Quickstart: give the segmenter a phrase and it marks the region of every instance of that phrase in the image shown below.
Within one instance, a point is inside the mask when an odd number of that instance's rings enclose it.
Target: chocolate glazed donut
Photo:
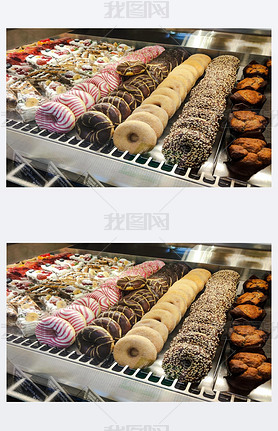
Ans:
[[[129,79],[124,81],[125,84],[137,86],[139,82],[140,85],[143,82],[149,89],[150,93],[152,93],[155,89],[157,86],[157,85],[153,79],[146,73],[141,75],[129,78]]]
[[[134,96],[138,104],[141,104],[144,99],[144,96],[141,90],[133,85],[129,85],[124,83],[122,85],[118,87],[118,90],[121,90],[126,91]]]
[[[130,76],[137,75],[144,72],[146,68],[146,64],[140,61],[136,60],[134,61],[121,61],[118,65],[116,69],[117,72],[121,75],[126,76]]]
[[[122,336],[123,336],[131,329],[131,325],[129,320],[125,314],[118,311],[108,310],[106,311],[101,313],[98,317],[98,318],[107,317],[111,318],[119,324],[122,330]]]
[[[176,281],[188,273],[191,269],[186,263],[182,262],[170,262],[172,263],[167,263],[158,271],[147,279],[147,284],[152,292],[160,297],[168,291],[169,287]]]
[[[124,297],[121,301],[118,302],[119,305],[124,305],[132,309],[135,313],[139,321],[143,316],[144,314],[144,310],[142,306],[136,300]]]
[[[76,343],[78,348],[80,352],[90,357],[95,358],[101,361],[108,357],[112,353],[114,346],[114,342],[112,337],[109,332],[102,327],[98,326],[87,326],[77,334],[76,339]]]
[[[103,145],[107,143],[112,137],[114,133],[114,126],[112,122],[104,113],[96,111],[88,111],[80,116],[76,122],[76,129],[79,136],[86,141],[93,143],[97,143]]]
[[[105,96],[98,101],[98,103],[110,103],[116,107],[121,112],[122,120],[123,121],[131,114],[131,110],[127,102],[122,98],[114,96]]]
[[[125,100],[128,104],[132,112],[137,106],[137,102],[133,95],[124,90],[120,90],[116,89],[109,94],[109,96],[114,96],[119,97]]]
[[[118,108],[117,108],[113,105],[110,103],[97,103],[89,110],[92,111],[98,111],[104,113],[112,122],[114,126],[118,126],[121,122],[122,119],[121,114],[121,113]]]
[[[137,317],[134,311],[130,308],[124,305],[121,305],[117,304],[109,308],[109,311],[118,311],[124,314],[129,320],[132,327],[137,321]]]
[[[115,341],[116,341],[122,337],[122,331],[120,326],[117,322],[112,319],[108,317],[101,317],[94,319],[90,326],[99,326],[103,328],[107,331],[108,331]]]

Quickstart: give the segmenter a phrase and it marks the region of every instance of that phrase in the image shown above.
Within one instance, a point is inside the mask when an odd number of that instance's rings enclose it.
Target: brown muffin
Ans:
[[[262,90],[267,84],[267,80],[266,82],[262,77],[256,76],[252,77],[249,77],[245,78],[237,83],[235,90],[250,89],[258,91]]]
[[[257,305],[257,306],[262,304],[266,301],[267,297],[264,293],[257,291],[253,291],[255,292],[247,292],[237,298],[236,302],[236,305],[247,304]]]
[[[245,292],[260,291],[264,293],[264,294],[268,294],[269,290],[269,285],[267,281],[254,277],[255,278],[251,277],[249,279],[244,282],[243,287]]]
[[[240,111],[235,111],[229,115],[229,119],[230,127],[233,132],[237,134],[244,134],[246,135],[251,133],[256,134],[262,133],[265,129],[268,123],[268,119],[261,115],[259,115],[252,111],[246,110],[242,110]]]
[[[227,378],[229,384],[237,388],[245,391],[249,391],[253,389],[271,378],[271,363],[267,362],[267,357],[263,354],[254,353],[248,352],[239,352],[232,357],[228,363],[229,370],[232,375]]]
[[[240,348],[246,350],[252,350],[262,348],[265,344],[268,338],[268,334],[264,331],[257,329],[251,325],[239,325],[234,327],[230,329],[229,336],[230,341],[236,348]]]
[[[265,316],[265,311],[261,308],[257,306],[250,304],[242,304],[237,306],[230,311],[230,313],[234,319],[239,318],[243,318],[247,320],[253,320],[258,321],[262,320]]]
[[[256,62],[252,62],[244,68],[243,73],[245,77],[249,77],[258,76],[265,78],[267,78],[269,73],[268,67],[260,64]]]
[[[237,90],[234,94],[233,93],[230,97],[231,100],[233,104],[240,103],[253,107],[258,107],[262,106],[262,105],[266,99],[264,95],[263,95],[257,91],[248,89]]]

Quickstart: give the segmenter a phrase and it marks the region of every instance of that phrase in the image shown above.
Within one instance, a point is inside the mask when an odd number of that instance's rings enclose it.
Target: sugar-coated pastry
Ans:
[[[152,114],[157,116],[159,118],[163,125],[163,128],[165,128],[168,122],[168,115],[166,111],[162,108],[158,106],[151,104],[146,103],[146,104],[141,105],[134,110],[134,113],[139,112],[148,112]]]
[[[156,330],[147,326],[140,326],[133,328],[129,331],[128,336],[133,335],[139,335],[144,337],[151,341],[155,347],[158,353],[162,350],[164,343],[162,338],[159,332]]]
[[[168,115],[169,118],[171,118],[175,112],[176,111],[176,107],[175,103],[169,96],[163,95],[151,95],[142,102],[142,106],[144,104],[152,104],[160,107],[166,111]]]
[[[135,328],[145,326],[153,329],[158,332],[161,336],[163,340],[163,342],[164,344],[167,340],[169,333],[169,332],[165,324],[154,319],[143,319],[145,320],[141,320],[136,323],[133,328]]]
[[[157,356],[157,351],[153,343],[148,339],[140,335],[127,335],[118,341],[115,346],[113,353],[115,361],[120,365],[124,366],[128,365],[132,369],[142,368],[146,367],[154,362]]]
[[[69,108],[64,105],[60,103],[54,102],[48,101],[50,102],[45,102],[41,105],[39,107],[36,113],[35,118],[37,124],[40,128],[45,129],[52,132],[66,133],[73,129],[75,124],[75,117],[73,113]]]
[[[158,139],[162,135],[163,131],[163,126],[159,118],[152,114],[148,112],[136,112],[138,113],[134,113],[127,118],[126,121],[133,121],[133,120],[137,121],[141,121],[144,123],[148,124],[154,131]]]
[[[176,318],[172,315],[170,311],[159,309],[152,309],[142,317],[142,320],[147,319],[154,319],[165,324],[169,332],[172,332],[176,325]]]
[[[39,321],[36,327],[35,333],[37,338],[40,343],[49,345],[55,347],[65,348],[70,346],[75,340],[75,331],[71,324],[67,321],[61,318],[53,316],[48,316]]]
[[[88,326],[77,334],[76,341],[77,346],[80,352],[90,357],[95,358],[100,361],[105,359],[112,353],[114,345],[114,341],[112,336],[107,330],[102,327],[98,326]]]
[[[175,325],[176,325],[180,322],[182,315],[181,317],[181,313],[178,307],[175,305],[165,301],[163,302],[159,302],[151,309],[154,310],[166,310],[170,312],[175,318]]]
[[[151,150],[156,144],[157,140],[156,134],[152,128],[147,124],[140,121],[132,120],[133,121],[128,121],[121,124],[117,127],[114,133],[113,140],[114,144],[119,150],[123,151],[127,151],[131,154],[144,153]]]
[[[180,311],[182,316],[184,315],[188,307],[187,306],[187,301],[181,296],[177,293],[171,292],[170,290],[158,300],[158,303],[165,302],[167,302],[174,305],[178,307]]]
[[[67,321],[71,324],[74,329],[76,333],[78,332],[86,326],[86,321],[83,315],[78,311],[73,309],[67,308],[61,308],[53,313],[53,316],[59,317]]]

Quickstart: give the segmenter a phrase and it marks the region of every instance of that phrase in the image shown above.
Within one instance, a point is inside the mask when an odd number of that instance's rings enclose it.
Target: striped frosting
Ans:
[[[84,103],[86,107],[86,110],[90,110],[91,107],[95,104],[95,100],[94,99],[88,92],[76,89],[71,89],[73,90],[68,91],[67,94],[72,94],[80,98]]]
[[[76,119],[84,113],[86,112],[86,107],[84,102],[77,96],[72,94],[64,93],[57,96],[52,99],[54,102],[58,102],[61,103],[69,108],[73,113]]]
[[[75,117],[73,113],[69,108],[59,102],[44,102],[38,109],[36,113],[35,118],[36,122],[40,128],[45,129],[52,132],[66,133],[73,129],[75,122]]]
[[[86,92],[90,94],[93,98],[95,103],[98,101],[101,96],[100,89],[99,91],[98,87],[91,82],[88,82],[87,80],[74,86],[73,89],[81,90]]]
[[[74,303],[67,307],[70,309],[71,309],[75,310],[82,314],[86,321],[87,326],[88,325],[95,319],[95,315],[93,311],[89,308],[86,306],[78,304],[74,304]]]
[[[74,301],[73,304],[77,304],[86,306],[94,312],[96,318],[100,313],[101,309],[100,306],[96,300],[92,298],[85,296],[80,298],[79,298]]]
[[[61,308],[53,313],[54,316],[64,319],[71,324],[74,329],[76,333],[78,332],[86,326],[86,321],[83,315],[79,312],[73,309],[63,308]]]
[[[49,316],[42,319],[38,324],[35,331],[36,336],[39,342],[43,344],[47,344],[54,347],[67,347],[71,345],[75,340],[75,331],[71,324],[65,320],[61,318],[54,316]]]
[[[101,311],[105,311],[106,310],[110,307],[110,303],[108,297],[106,296],[105,295],[101,289],[97,289],[92,292],[85,295],[86,297],[94,299],[98,302],[101,308]]]
[[[94,85],[99,89],[101,97],[103,97],[107,95],[110,91],[110,88],[108,84],[101,75],[102,74],[97,74],[90,78],[87,79],[83,82],[86,83],[90,83]]]

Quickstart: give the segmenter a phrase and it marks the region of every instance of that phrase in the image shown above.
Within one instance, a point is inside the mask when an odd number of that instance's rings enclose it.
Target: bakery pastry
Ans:
[[[253,76],[255,77],[249,77],[242,79],[244,80],[239,81],[235,87],[235,91],[246,89],[249,89],[258,91],[262,91],[265,87],[267,85],[267,81],[263,78],[258,76]]]
[[[251,61],[243,70],[243,73],[245,77],[249,77],[258,76],[265,78],[267,78],[269,74],[269,72],[268,67],[260,64],[255,61]]]
[[[233,347],[240,349],[249,350],[253,350],[261,348],[265,345],[269,334],[264,331],[257,328],[251,325],[239,325],[229,329],[229,340]]]
[[[260,139],[244,137],[241,137],[236,139],[228,146],[227,151],[230,158],[228,165],[229,169],[237,174],[248,177],[253,175],[257,172],[271,164],[271,148],[266,147],[266,143],[264,140]]]
[[[249,320],[261,321],[265,317],[266,313],[263,309],[257,306],[250,304],[242,304],[238,305],[230,311],[230,313],[234,319],[239,318],[243,318]]]
[[[267,300],[267,296],[263,293],[259,291],[254,291],[252,292],[247,292],[243,294],[238,297],[235,303],[236,305],[245,304],[250,304],[255,305],[257,306],[262,304]]]
[[[255,353],[247,352],[239,352],[234,355],[228,362],[228,367],[231,374],[227,379],[230,385],[238,389],[246,391],[250,391],[261,384],[267,381],[271,378],[271,363],[269,362],[264,354]]]
[[[235,93],[230,96],[230,98],[233,104],[241,103],[242,104],[249,106],[253,108],[257,108],[262,106],[266,99],[266,97],[259,92],[251,89],[242,89],[235,92]]]
[[[254,276],[253,276],[244,282],[243,287],[245,292],[260,291],[266,294],[270,293],[269,292],[269,285],[267,281],[265,280],[260,279]]]
[[[266,128],[269,121],[265,116],[259,115],[252,111],[248,110],[242,110],[238,111],[235,111],[229,115],[229,124],[232,132],[237,135],[240,134],[246,136],[256,136],[264,132],[265,128]]]

